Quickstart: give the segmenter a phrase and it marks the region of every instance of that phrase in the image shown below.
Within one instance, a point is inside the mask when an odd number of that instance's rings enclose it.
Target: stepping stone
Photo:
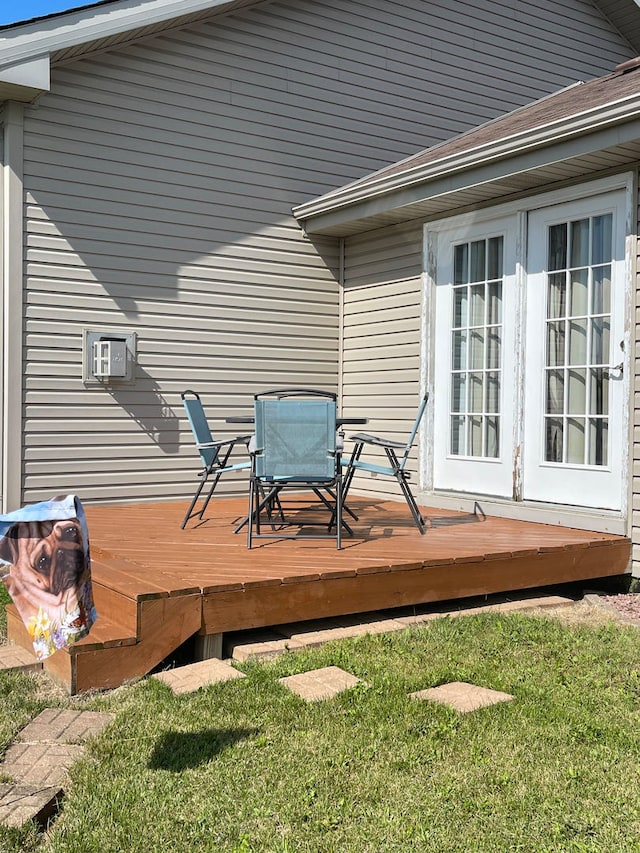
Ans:
[[[224,661],[217,659],[208,659],[161,672],[152,676],[168,685],[175,694],[193,692],[204,686],[229,680],[245,678],[245,674],[237,670]]]
[[[35,820],[43,826],[56,814],[63,792],[57,785],[52,787],[0,784],[0,823],[10,827],[19,827],[31,820]]]
[[[42,670],[43,668],[43,663],[35,658],[35,656],[28,651],[15,645],[0,646],[0,670],[16,670],[24,672]]]
[[[351,638],[355,637],[403,630],[407,626],[396,619],[376,619],[374,614],[367,614],[361,617],[339,618],[332,620],[318,620],[305,623],[296,623],[280,626],[279,630],[292,640],[307,648],[319,646],[331,641]]]
[[[75,744],[68,744],[57,742],[47,743],[16,743],[10,746],[0,767],[0,772],[7,775],[20,784],[38,786],[61,786],[65,781],[69,767],[84,755],[85,747]]]
[[[304,648],[304,644],[273,632],[248,632],[245,638],[241,640],[231,642],[230,651],[230,657],[234,660],[241,662],[251,659],[258,659],[267,660],[278,656],[286,652]]]
[[[279,679],[280,683],[307,701],[317,701],[332,698],[341,692],[358,684],[362,680],[335,666],[327,667]]]
[[[83,742],[89,738],[100,733],[110,721],[114,718],[113,714],[101,712],[64,710],[49,708],[44,710],[19,733],[17,740],[24,743],[42,743],[57,742],[71,744]]]
[[[410,694],[410,698],[434,701],[448,706],[461,713],[468,712],[502,702],[511,701],[514,697],[509,694],[463,682],[452,682],[433,688],[427,689]]]

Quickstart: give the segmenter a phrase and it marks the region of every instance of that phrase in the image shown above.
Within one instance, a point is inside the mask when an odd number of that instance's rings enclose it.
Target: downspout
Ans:
[[[1,260],[2,266],[0,343],[2,355],[2,366],[0,372],[0,401],[2,409],[1,486],[2,512],[18,509],[22,501],[23,429],[23,248],[24,244],[23,225],[23,148],[24,106],[16,102],[5,102],[2,113],[3,137],[2,180],[2,247]]]

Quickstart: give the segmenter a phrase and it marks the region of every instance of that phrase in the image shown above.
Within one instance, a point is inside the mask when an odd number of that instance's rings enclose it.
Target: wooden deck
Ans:
[[[99,619],[88,637],[68,652],[59,652],[47,661],[47,668],[67,685],[70,692],[112,687],[148,672],[195,633],[203,636],[298,621],[476,596],[623,574],[628,568],[631,546],[626,537],[490,517],[423,508],[430,527],[423,537],[415,528],[405,503],[356,498],[349,500],[360,516],[352,538],[345,536],[342,551],[329,540],[259,540],[249,552],[244,533],[233,535],[234,522],[247,510],[245,499],[218,499],[212,502],[202,523],[191,522],[187,530],[179,529],[186,503],[85,506],[91,539],[93,584]],[[8,607],[9,638],[30,649],[30,641],[13,607]]]

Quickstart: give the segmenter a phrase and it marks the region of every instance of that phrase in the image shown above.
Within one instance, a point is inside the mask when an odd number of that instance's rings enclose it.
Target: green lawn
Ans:
[[[106,694],[57,701],[73,707],[116,711],[116,719],[73,770],[64,807],[49,833],[0,830],[0,850],[12,853],[36,850],[75,853],[215,851],[219,853],[381,853],[401,851],[597,852],[640,851],[640,634],[634,627],[565,625],[556,620],[516,615],[485,615],[441,619],[405,632],[338,642],[308,653],[291,653],[271,664],[244,665],[248,677],[177,698],[156,680],[146,680]],[[309,705],[280,686],[278,677],[329,664],[339,665],[367,682],[333,700]],[[515,695],[515,700],[461,716],[439,705],[408,699],[410,692],[454,680],[468,681]],[[0,678],[1,736],[4,745],[46,702],[37,695],[37,679],[4,675]]]

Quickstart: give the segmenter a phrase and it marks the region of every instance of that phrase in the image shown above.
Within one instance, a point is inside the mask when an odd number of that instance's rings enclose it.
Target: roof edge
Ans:
[[[155,25],[192,14],[228,5],[229,0],[115,0],[109,3],[97,3],[64,13],[38,19],[0,30],[0,68],[9,65],[17,65],[33,58],[107,37],[115,36],[134,29]]]
[[[293,208],[293,214],[298,221],[303,222],[318,216],[347,208],[363,201],[381,197],[401,188],[410,187],[488,163],[509,158],[530,150],[547,146],[571,137],[588,133],[600,128],[622,123],[640,115],[640,93],[565,118],[460,152],[378,179],[364,179],[328,193]]]

